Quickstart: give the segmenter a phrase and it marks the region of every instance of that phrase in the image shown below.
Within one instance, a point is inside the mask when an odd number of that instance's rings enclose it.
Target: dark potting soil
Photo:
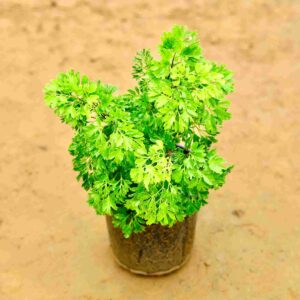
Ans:
[[[154,224],[146,227],[145,231],[141,233],[133,234],[128,238],[124,238],[123,234],[120,228],[115,228],[112,223],[112,218],[108,216],[106,219],[113,253],[118,262],[125,267],[135,272],[147,275],[163,274],[180,266],[188,259],[193,245],[194,236],[197,214],[186,218],[183,222],[179,222],[170,227]]]

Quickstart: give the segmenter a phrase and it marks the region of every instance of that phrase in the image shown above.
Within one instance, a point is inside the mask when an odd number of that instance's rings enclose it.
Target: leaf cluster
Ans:
[[[73,157],[73,164],[84,189],[88,191],[88,203],[93,206],[98,214],[111,215],[115,226],[120,226],[126,238],[133,232],[140,232],[148,225],[156,223],[170,226],[199,210],[206,202],[210,189],[216,189],[223,185],[226,176],[233,166],[227,166],[223,158],[219,156],[213,146],[223,122],[231,117],[228,108],[230,103],[226,96],[233,91],[232,74],[223,66],[207,60],[203,56],[196,34],[181,26],[175,26],[171,31],[163,34],[158,50],[161,58],[155,59],[146,48],[138,53],[134,60],[133,75],[137,82],[137,86],[121,95],[115,94],[116,88],[102,83],[93,81],[73,71],[62,73],[45,87],[45,102],[66,123],[74,129],[74,135],[69,151]]]

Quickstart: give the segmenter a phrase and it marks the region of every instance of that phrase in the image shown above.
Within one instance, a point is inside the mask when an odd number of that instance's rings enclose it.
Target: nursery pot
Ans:
[[[145,275],[164,275],[176,270],[183,266],[187,261],[190,256],[193,244],[197,213],[192,216],[186,217],[183,222],[177,222],[172,227],[164,226],[157,224],[146,226],[145,231],[141,233],[134,233],[129,238],[125,238],[120,228],[115,228],[112,223],[112,218],[108,215],[106,219],[112,251],[115,259],[118,264],[124,268],[134,273]]]

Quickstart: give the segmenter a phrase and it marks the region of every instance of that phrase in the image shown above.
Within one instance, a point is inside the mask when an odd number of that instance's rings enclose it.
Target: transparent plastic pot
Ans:
[[[112,223],[112,218],[108,216],[106,218],[112,252],[117,263],[124,268],[134,273],[151,276],[164,275],[172,272],[183,266],[188,260],[191,254],[194,238],[196,224],[197,214],[187,217],[183,222],[178,222],[171,227],[155,224],[146,226],[145,231],[141,233],[134,233],[129,238],[125,238],[120,228],[115,228]]]

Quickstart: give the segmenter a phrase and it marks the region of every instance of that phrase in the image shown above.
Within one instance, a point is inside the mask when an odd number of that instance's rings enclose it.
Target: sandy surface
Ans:
[[[240,0],[172,1],[160,0],[144,1],[130,0],[84,1],[0,0],[0,7],[0,196],[0,299],[36,300],[65,299],[77,300],[204,299],[279,300],[300,299],[300,176],[299,172],[300,60],[300,0],[266,0],[244,1]],[[193,257],[186,267],[171,276],[160,278],[142,278],[123,271],[112,261],[104,219],[95,215],[85,202],[85,193],[76,181],[67,148],[73,133],[43,103],[42,86],[58,72],[72,68],[88,74],[92,79],[99,79],[120,86],[122,91],[134,84],[130,78],[131,60],[137,50],[146,47],[154,50],[162,32],[169,29],[176,22],[198,30],[206,57],[224,63],[235,72],[236,92],[231,96],[233,121],[227,122],[220,137],[219,149],[228,160],[236,165],[224,188],[211,194],[209,205],[200,212]]]

